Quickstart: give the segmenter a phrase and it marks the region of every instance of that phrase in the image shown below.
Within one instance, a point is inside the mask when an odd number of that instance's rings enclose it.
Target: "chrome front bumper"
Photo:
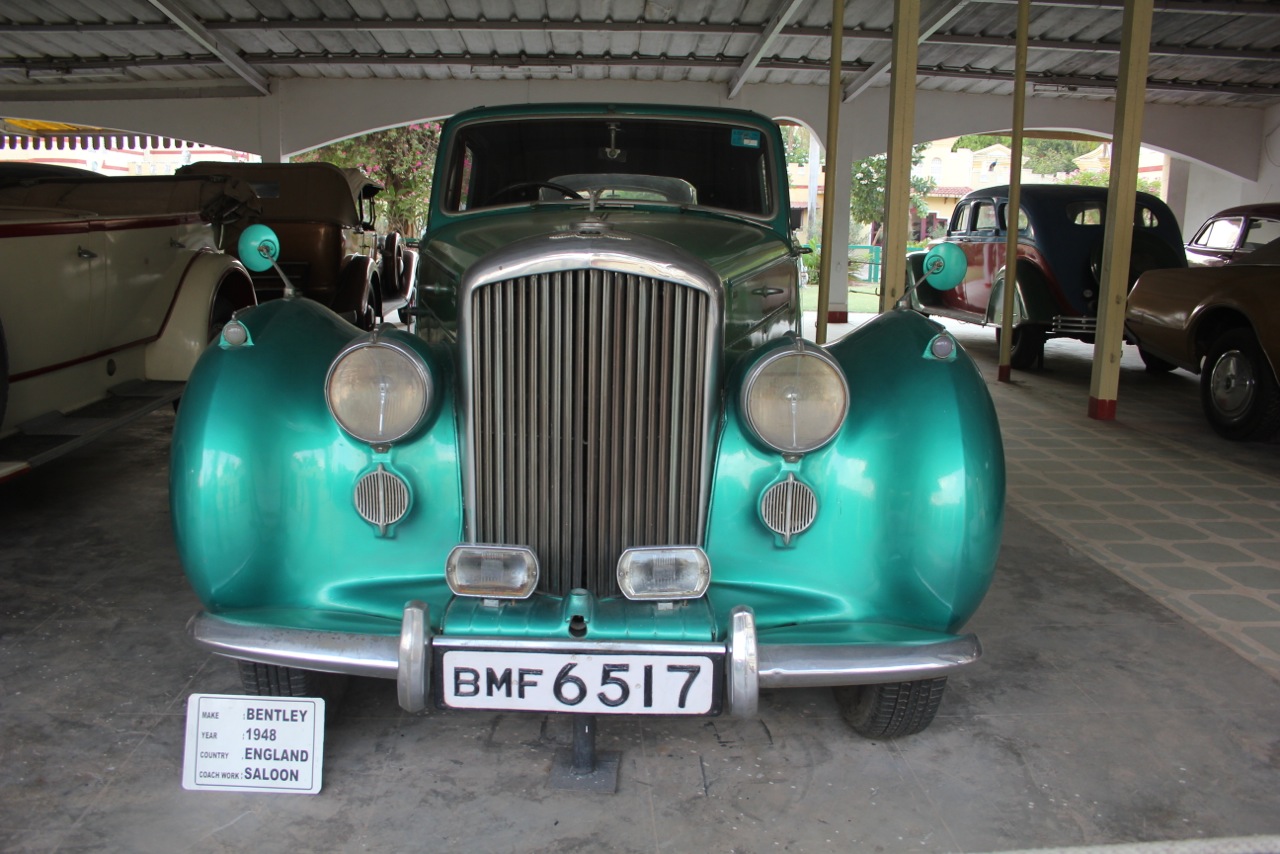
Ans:
[[[935,678],[975,661],[983,654],[978,638],[972,634],[921,644],[858,644],[854,645],[758,644],[754,615],[748,606],[733,609],[730,635],[726,648],[726,697],[729,713],[739,718],[756,715],[759,689],[874,684]],[[426,604],[412,601],[405,608],[400,637],[244,625],[201,611],[188,623],[188,632],[197,645],[213,653],[244,660],[303,669],[397,680],[399,704],[410,712],[426,708],[430,694],[432,641]]]

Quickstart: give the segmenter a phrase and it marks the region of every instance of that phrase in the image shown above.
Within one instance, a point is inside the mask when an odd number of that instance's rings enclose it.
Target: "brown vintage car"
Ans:
[[[251,186],[261,202],[261,213],[228,226],[222,246],[234,253],[241,232],[256,221],[267,225],[279,235],[280,253],[278,265],[300,296],[317,301],[361,327],[370,330],[377,321],[407,304],[414,275],[413,255],[396,232],[379,237],[374,230],[374,198],[384,187],[356,169],[342,169],[330,163],[234,163],[202,161],[181,168],[177,174],[219,175],[242,180]],[[286,285],[274,268],[252,275],[260,302],[283,296]]]
[[[1280,353],[1280,238],[1225,266],[1153,270],[1142,275],[1130,293],[1126,318],[1127,333],[1138,345],[1149,370],[1160,371],[1181,367],[1201,375],[1201,400],[1207,419],[1219,434],[1232,440],[1267,440],[1280,434],[1280,390],[1276,368]]]

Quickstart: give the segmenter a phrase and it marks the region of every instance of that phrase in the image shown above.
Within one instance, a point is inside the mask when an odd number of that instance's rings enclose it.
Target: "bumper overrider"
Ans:
[[[908,643],[811,644],[761,642],[751,607],[735,606],[725,643],[710,643],[491,638],[432,636],[427,604],[416,600],[405,605],[399,636],[250,625],[203,611],[192,617],[187,630],[197,645],[211,652],[246,661],[325,672],[396,680],[399,704],[411,713],[425,709],[432,698],[433,677],[439,680],[448,655],[498,655],[506,661],[542,655],[555,662],[585,660],[628,663],[604,663],[603,708],[575,709],[590,690],[571,671],[576,664],[564,664],[555,683],[555,695],[563,702],[553,708],[527,707],[531,711],[646,713],[643,709],[621,703],[631,692],[609,674],[608,668],[625,671],[636,662],[636,673],[650,668],[639,662],[677,660],[706,661],[712,679],[703,691],[703,705],[684,710],[688,679],[678,694],[679,708],[664,708],[660,702],[649,713],[717,714],[723,710],[736,717],[754,717],[760,689],[861,685],[910,681],[940,677],[977,660],[983,651],[976,635],[933,635]],[[495,679],[500,679],[499,694],[524,696],[526,673],[536,673],[545,682],[542,669],[529,668],[512,675],[511,667],[497,677],[489,668],[490,695]],[[472,684],[456,670],[449,672],[465,689]],[[643,686],[646,702],[650,697],[650,674],[646,671]],[[472,708],[521,708],[479,702]],[[689,671],[688,665],[668,665],[666,670]]]

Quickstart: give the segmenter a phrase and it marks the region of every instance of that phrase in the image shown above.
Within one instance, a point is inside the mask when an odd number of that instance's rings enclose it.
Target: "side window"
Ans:
[[[971,210],[971,204],[966,202],[957,206],[953,213],[948,225],[948,236],[966,234],[969,230],[969,218]]]
[[[1255,249],[1280,238],[1280,220],[1260,218],[1250,218],[1242,247],[1250,250]]]
[[[474,152],[468,146],[464,152],[461,167],[460,183],[459,210],[466,210],[469,206],[469,202],[474,190],[473,181]]]
[[[997,227],[997,219],[996,210],[994,204],[984,201],[976,202],[975,211],[974,230],[978,232],[991,233],[995,231]]]
[[[1084,225],[1095,226],[1102,225],[1104,221],[1104,210],[1100,202],[1083,201],[1068,205],[1066,211],[1068,219],[1075,225]]]
[[[1211,249],[1228,250],[1236,248],[1243,219],[1234,217],[1213,220],[1204,227],[1192,243]]]
[[[1019,211],[1017,228],[1020,235],[1025,236],[1033,236],[1026,210],[1020,208]],[[1008,206],[1007,203],[1000,205],[1000,219],[999,228],[1008,230]]]
[[[1159,223],[1159,219],[1154,211],[1147,207],[1139,205],[1135,208],[1135,226],[1151,229],[1157,227]]]

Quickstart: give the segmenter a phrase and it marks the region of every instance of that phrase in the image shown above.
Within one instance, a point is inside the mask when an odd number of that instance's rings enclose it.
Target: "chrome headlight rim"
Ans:
[[[850,406],[850,395],[847,379],[838,362],[821,346],[800,338],[793,338],[790,346],[779,347],[756,361],[748,370],[742,385],[739,400],[739,409],[750,434],[767,447],[788,457],[799,456],[817,451],[829,444],[840,432],[847,418]],[[814,358],[824,363],[837,381],[842,400],[838,417],[834,419],[834,425],[821,440],[802,448],[785,446],[771,440],[753,416],[751,404],[752,392],[757,382],[768,368],[782,360],[791,358]]]
[[[428,418],[435,396],[435,384],[431,371],[422,355],[406,343],[392,338],[381,337],[380,331],[376,331],[360,337],[346,345],[333,359],[326,374],[324,389],[326,406],[332,418],[343,432],[362,443],[377,447],[392,445],[416,433]],[[346,358],[359,351],[371,348],[386,349],[406,359],[422,386],[423,392],[421,404],[411,422],[405,429],[380,437],[366,437],[352,429],[336,410],[332,394],[334,376]]]

